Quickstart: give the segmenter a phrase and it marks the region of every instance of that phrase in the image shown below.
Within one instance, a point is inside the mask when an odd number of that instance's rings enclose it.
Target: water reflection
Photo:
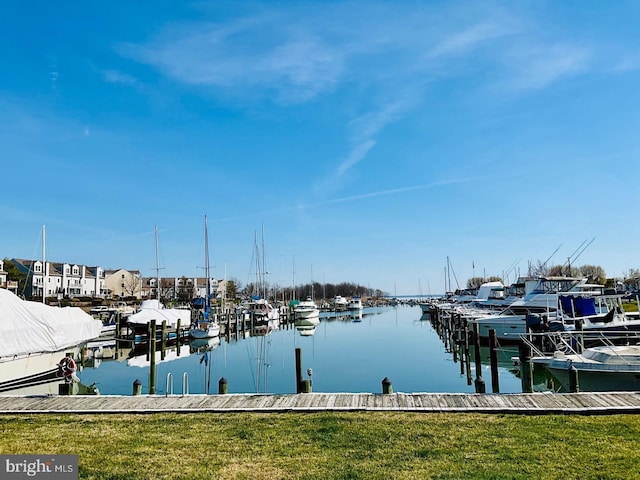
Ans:
[[[304,368],[312,368],[314,373],[313,389],[317,392],[381,392],[381,379],[387,377],[393,381],[395,392],[451,392],[472,393],[475,389],[467,383],[467,367],[462,374],[459,356],[454,363],[453,353],[446,350],[430,322],[424,320],[419,307],[399,306],[395,308],[366,308],[354,316],[349,312],[322,312],[319,318],[281,324],[267,324],[245,329],[222,328],[222,336],[181,345],[175,345],[155,354],[157,373],[157,394],[166,394],[165,378],[170,372],[177,380],[187,373],[190,393],[216,393],[210,386],[223,377],[228,381],[228,393],[296,393],[294,349],[303,348]],[[96,347],[91,359],[87,354],[86,367],[79,375],[84,384],[96,383],[103,394],[131,394],[132,383],[138,378],[143,384],[143,393],[149,390],[149,355],[144,347],[132,349],[130,344],[117,342]],[[509,366],[509,354],[505,353],[500,362],[502,393],[521,391],[520,381]],[[488,358],[488,350],[480,352],[483,358]],[[476,367],[471,361],[470,369],[473,373]]]

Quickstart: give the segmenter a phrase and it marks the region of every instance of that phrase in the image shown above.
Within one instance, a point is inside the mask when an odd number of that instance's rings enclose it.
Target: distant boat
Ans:
[[[217,337],[220,332],[220,327],[213,317],[211,310],[211,282],[209,262],[208,241],[208,231],[207,218],[205,215],[205,267],[206,283],[206,296],[204,300],[204,309],[203,318],[195,322],[195,324],[189,329],[189,337],[196,339],[200,339]]]
[[[348,304],[348,300],[340,295],[336,295],[333,300],[332,304],[335,311],[345,311],[347,308]]]
[[[298,303],[294,308],[294,316],[296,320],[300,319],[319,318],[319,309],[316,304],[311,297],[307,297],[307,299]]]
[[[360,297],[358,296],[354,296],[348,301],[347,308],[347,309],[352,311],[354,310],[358,311],[363,309],[363,305]]]
[[[164,320],[169,329],[176,329],[179,323],[181,327],[190,325],[191,321],[191,310],[187,309],[173,308],[168,309],[160,302],[160,279],[158,274],[156,282],[157,298],[145,300],[142,302],[139,310],[128,318],[127,324],[132,331],[134,342],[141,343],[149,340],[148,335],[149,324],[155,319],[156,324],[156,335]],[[159,273],[158,250],[158,231],[156,225],[155,230],[156,269]]]

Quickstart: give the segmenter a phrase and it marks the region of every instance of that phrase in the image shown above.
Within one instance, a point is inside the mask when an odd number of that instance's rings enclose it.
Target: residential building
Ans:
[[[122,268],[115,270],[104,270],[106,296],[109,297],[117,296],[122,298],[125,297],[134,297],[138,299],[142,298],[143,287],[142,282],[142,278],[140,272],[136,270],[127,270]]]
[[[21,271],[27,274],[27,278],[25,294],[28,297],[59,296],[69,297],[84,296],[103,297],[106,292],[104,281],[104,270],[100,267],[90,267],[85,265],[51,262],[43,262],[39,260],[12,259],[12,263]]]

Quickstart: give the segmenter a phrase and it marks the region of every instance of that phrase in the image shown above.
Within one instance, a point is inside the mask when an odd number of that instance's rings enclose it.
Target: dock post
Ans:
[[[476,375],[475,386],[476,393],[486,393],[486,386],[484,381],[482,377],[482,367],[480,345],[480,340],[479,329],[477,323],[474,323],[474,351]]]
[[[311,380],[309,379],[307,380],[302,380],[301,385],[301,392],[299,393],[311,393],[312,391],[312,387]]]
[[[162,334],[161,341],[161,360],[164,360],[166,355],[167,333],[167,321],[163,319],[161,326],[161,336]]]
[[[493,393],[500,393],[499,386],[498,363],[497,341],[496,329],[489,329],[490,345],[490,363],[492,383],[492,389]]]
[[[218,393],[222,395],[227,394],[228,388],[228,383],[226,378],[222,376],[219,380],[218,385]]]
[[[464,361],[466,370],[467,380],[467,384],[469,387],[472,383],[472,377],[470,365],[471,363],[470,357],[469,338],[469,332],[468,319],[464,319]]]
[[[149,383],[149,394],[156,394],[156,363],[155,359],[156,347],[156,319],[150,321],[150,328],[152,335],[149,340],[149,356],[150,360]]]
[[[392,382],[391,381],[388,377],[385,377],[382,381],[382,393],[385,394],[393,394]]]
[[[301,348],[297,347],[299,348],[295,348],[295,362],[296,384],[296,393],[302,393],[302,357]]]
[[[569,376],[569,387],[570,393],[576,393],[580,392],[579,387],[578,371],[577,369],[574,365],[571,365],[568,370]]]
[[[133,383],[133,392],[132,392],[134,396],[141,395],[142,389],[142,382],[138,379],[136,379]]]
[[[182,337],[181,332],[181,319],[179,318],[177,319],[176,330],[177,339],[176,348],[176,352],[177,356],[180,356],[180,350]]]
[[[519,343],[519,355],[521,374],[522,389],[523,393],[533,393],[533,377],[531,359],[531,347],[523,341],[524,342]]]

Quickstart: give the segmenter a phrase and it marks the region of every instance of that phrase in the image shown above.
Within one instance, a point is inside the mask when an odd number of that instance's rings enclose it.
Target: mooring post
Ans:
[[[467,384],[469,387],[472,383],[472,375],[470,365],[471,364],[469,342],[469,330],[468,319],[464,319],[464,342],[463,346],[464,350],[464,361],[466,370]]]
[[[156,320],[154,319],[150,321],[150,328],[152,335],[149,340],[149,350],[150,364],[149,379],[150,377],[149,386],[149,394],[156,394],[156,362],[155,358],[156,348]]]
[[[166,352],[167,334],[168,336],[167,329],[167,321],[163,319],[161,326],[161,336],[162,334],[161,341],[161,360],[165,360]]]
[[[387,377],[385,377],[382,381],[382,393],[385,394],[391,394],[393,393],[393,389],[391,380]]]
[[[296,384],[296,393],[302,393],[302,357],[301,348],[297,347],[295,350],[295,362]]]
[[[136,379],[133,383],[133,395],[138,396],[136,395],[141,395],[142,389],[142,382],[138,379]]]
[[[484,381],[482,377],[482,367],[480,345],[480,338],[478,324],[474,322],[474,351],[476,375],[475,386],[476,393],[486,393],[486,386]]]
[[[499,393],[499,386],[498,363],[498,355],[497,348],[498,350],[496,331],[495,329],[489,329],[490,347],[490,363],[492,383],[492,389],[493,393]]]
[[[222,395],[227,394],[228,388],[228,383],[226,378],[222,376],[219,380],[218,385],[218,393]]]
[[[578,393],[579,391],[579,386],[578,371],[576,367],[572,364],[571,364],[568,370],[569,376],[569,381],[570,393]]]
[[[180,356],[181,338],[182,338],[181,329],[181,319],[179,318],[177,319],[176,328],[177,341],[176,346],[176,352],[177,356]]]
[[[533,393],[533,379],[531,357],[531,348],[524,340],[519,343],[519,355],[522,389],[523,393]]]

